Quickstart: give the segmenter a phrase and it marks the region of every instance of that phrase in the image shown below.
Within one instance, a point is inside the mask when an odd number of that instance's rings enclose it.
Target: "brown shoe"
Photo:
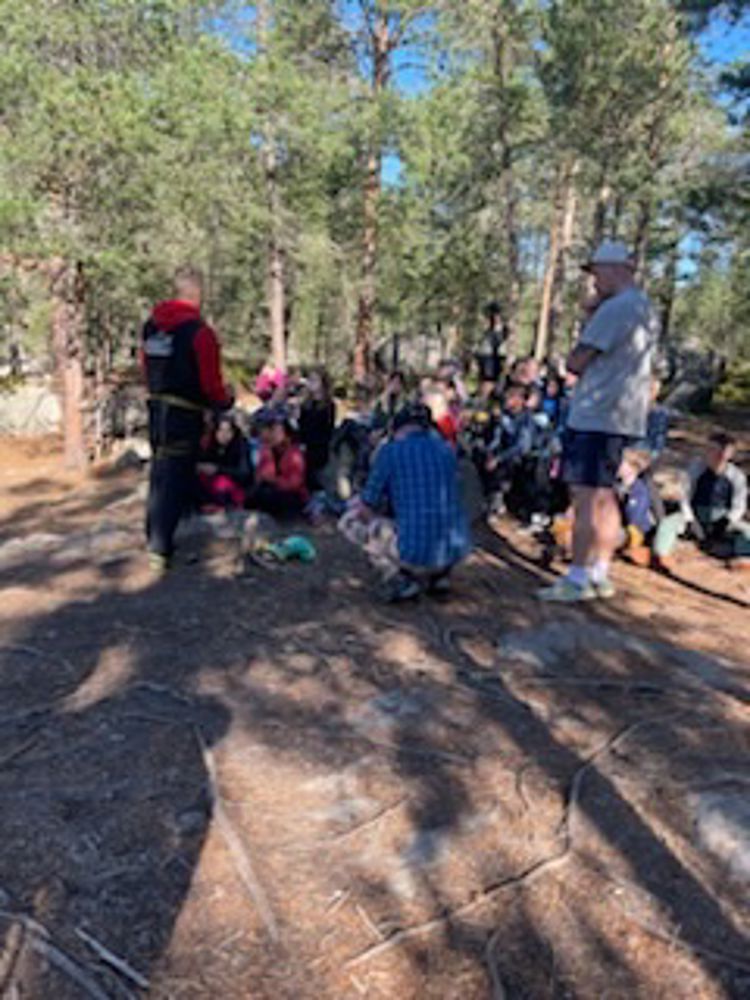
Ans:
[[[635,565],[646,568],[651,567],[652,558],[651,549],[644,545],[630,547],[624,554],[624,557]]]

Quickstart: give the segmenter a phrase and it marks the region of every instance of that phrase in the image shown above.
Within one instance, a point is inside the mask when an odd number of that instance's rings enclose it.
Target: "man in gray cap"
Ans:
[[[539,592],[541,600],[570,603],[614,596],[615,590],[609,579],[609,567],[620,537],[621,516],[614,488],[625,445],[644,436],[650,399],[652,361],[658,339],[658,321],[647,295],[635,284],[634,265],[626,245],[616,241],[604,241],[587,266],[593,277],[599,303],[568,359],[567,369],[580,377],[569,410],[563,448],[563,476],[571,491],[574,512],[573,559],[567,575]]]

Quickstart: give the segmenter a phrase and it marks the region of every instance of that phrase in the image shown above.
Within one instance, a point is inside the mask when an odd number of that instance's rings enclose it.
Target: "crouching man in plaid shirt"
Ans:
[[[469,554],[471,545],[468,521],[461,502],[457,463],[454,451],[433,428],[429,410],[421,404],[409,404],[396,415],[393,426],[393,439],[379,450],[358,505],[351,516],[366,527],[365,549],[387,577],[387,598],[393,602],[413,599],[423,592],[444,594],[449,588],[449,575],[454,566]]]

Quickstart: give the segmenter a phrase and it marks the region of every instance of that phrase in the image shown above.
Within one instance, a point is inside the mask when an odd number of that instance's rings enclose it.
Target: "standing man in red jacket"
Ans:
[[[222,379],[219,341],[214,331],[202,318],[203,279],[199,271],[189,266],[178,270],[175,276],[175,298],[158,304],[143,328],[142,353],[148,392],[149,430],[152,457],[146,528],[151,565],[156,572],[167,570],[173,550],[173,537],[179,521],[193,494],[195,469],[206,409],[228,409],[234,401]]]

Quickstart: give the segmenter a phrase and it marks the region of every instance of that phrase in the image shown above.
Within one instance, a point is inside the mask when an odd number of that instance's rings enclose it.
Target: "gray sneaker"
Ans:
[[[609,600],[615,597],[617,593],[616,588],[609,579],[606,579],[598,583],[592,584],[595,596],[597,598],[601,600]]]
[[[561,577],[552,586],[540,589],[536,592],[539,600],[550,603],[576,603],[593,601],[597,595],[593,587],[588,584],[582,587],[575,584],[566,577]]]

